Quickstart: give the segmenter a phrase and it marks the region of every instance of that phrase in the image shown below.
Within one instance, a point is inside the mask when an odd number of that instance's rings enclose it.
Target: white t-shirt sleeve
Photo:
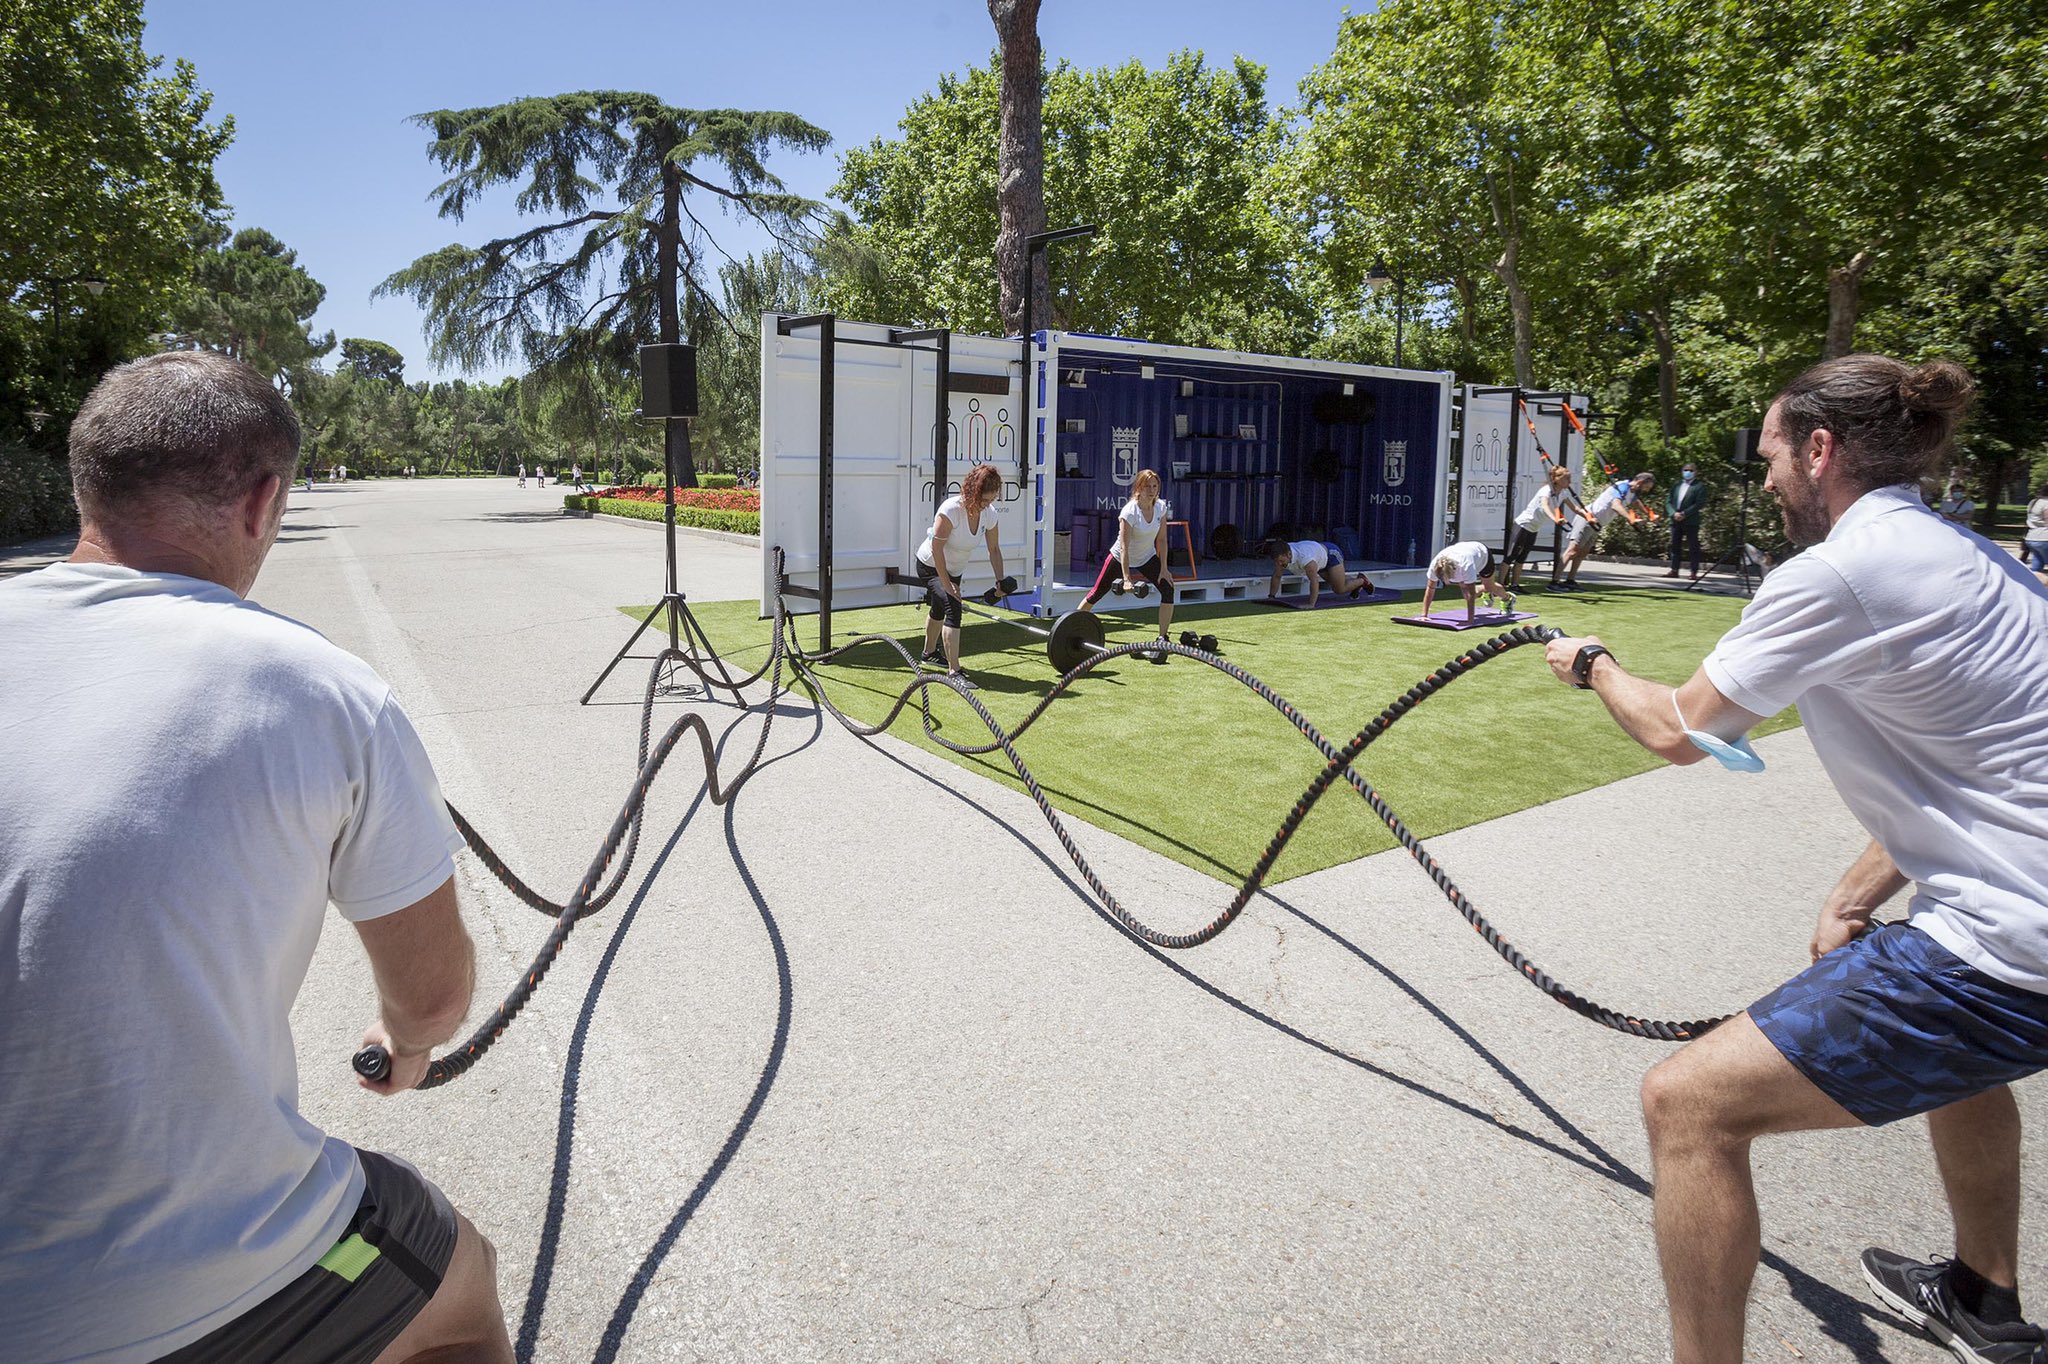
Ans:
[[[1766,579],[1735,628],[1722,638],[1702,666],[1723,696],[1757,715],[1770,716],[1797,702],[1805,691],[1819,685],[1844,686],[1883,669],[1883,644],[1860,602],[1833,565],[1809,552],[1787,562]]]
[[[464,844],[445,808],[439,784],[421,741],[394,697],[387,697],[364,749],[351,814],[334,847],[329,874],[329,898],[346,919],[359,923],[409,907],[436,889],[454,873],[453,853]]]

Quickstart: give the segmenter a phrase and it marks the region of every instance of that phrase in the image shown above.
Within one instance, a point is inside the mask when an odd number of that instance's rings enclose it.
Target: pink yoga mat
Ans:
[[[1468,622],[1461,607],[1452,612],[1435,613],[1428,617],[1417,615],[1390,617],[1396,623],[1457,631],[1469,629],[1505,627],[1519,621],[1535,619],[1537,612],[1491,613],[1481,612]]]

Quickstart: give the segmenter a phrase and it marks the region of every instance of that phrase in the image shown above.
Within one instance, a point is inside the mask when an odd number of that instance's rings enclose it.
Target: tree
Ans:
[[[988,9],[998,35],[998,59],[1001,70],[997,181],[1000,227],[996,244],[996,263],[1001,289],[1001,314],[1006,328],[1014,333],[1023,331],[1025,303],[1022,287],[1028,267],[1026,237],[1045,230],[1043,95],[1043,54],[1036,27],[1040,0],[988,0]],[[1050,286],[1042,271],[1032,281],[1031,310],[1034,319],[1050,319]]]
[[[0,377],[0,428],[18,427],[28,408],[38,404],[68,413],[96,371],[144,348],[170,302],[188,282],[198,231],[223,212],[213,164],[232,138],[232,120],[208,123],[211,95],[197,88],[195,70],[182,60],[166,75],[142,49],[142,0],[10,0],[0,31]],[[85,303],[75,280],[104,280],[109,287],[74,327],[63,315]]]
[[[1265,104],[1263,69],[1245,60],[1210,69],[1199,53],[1182,52],[1156,72],[1137,62],[1084,72],[1062,64],[1045,72],[1045,194],[1062,219],[1096,222],[1097,234],[1063,249],[1040,278],[1051,280],[1048,325],[1190,344],[1283,350],[1308,345],[1315,329],[1292,280],[1283,237],[1262,193],[1263,166],[1281,151],[1281,131]],[[1000,72],[996,61],[961,76],[948,75],[904,113],[897,138],[849,150],[835,194],[849,205],[850,216],[826,235],[824,290],[834,310],[880,319],[985,332],[1006,329],[997,239]]]
[[[409,294],[427,310],[433,359],[469,367],[519,355],[535,370],[569,374],[602,358],[616,365],[642,340],[681,341],[682,294],[716,311],[707,276],[707,252],[719,250],[699,211],[708,204],[748,217],[780,241],[803,234],[816,205],[790,193],[765,164],[775,147],[820,151],[830,135],[788,112],[682,109],[642,93],[582,92],[481,108],[433,112],[414,120],[434,133],[428,155],[452,175],[435,190],[442,215],[460,220],[478,196],[499,185],[523,182],[516,201],[522,213],[550,215],[552,220],[475,248],[452,244],[391,275],[376,292]],[[686,439],[682,423],[668,423],[673,441]],[[610,207],[592,206],[607,188],[615,197]]]
[[[340,345],[340,366],[365,380],[379,380],[397,384],[403,384],[404,357],[397,349],[383,342],[361,338],[345,338]]]
[[[809,313],[822,308],[818,274],[787,252],[773,252],[724,265],[720,271],[721,307],[717,316],[708,314],[692,325],[698,342],[699,387],[702,409],[693,432],[716,465],[732,472],[758,466],[760,411],[760,317],[765,313]]]
[[[332,332],[316,337],[310,330],[310,320],[324,300],[326,289],[297,264],[297,254],[265,229],[244,228],[226,242],[224,231],[212,234],[212,249],[198,259],[192,288],[173,314],[173,331],[165,338],[168,346],[215,350],[242,360],[283,388],[334,347]]]

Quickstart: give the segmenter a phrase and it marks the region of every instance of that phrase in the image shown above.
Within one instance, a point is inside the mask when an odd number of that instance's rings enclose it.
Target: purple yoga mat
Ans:
[[[1461,607],[1452,612],[1436,613],[1428,617],[1417,615],[1390,617],[1396,623],[1457,631],[1482,628],[1496,628],[1535,618],[1536,612],[1492,613],[1480,612],[1468,623]]]

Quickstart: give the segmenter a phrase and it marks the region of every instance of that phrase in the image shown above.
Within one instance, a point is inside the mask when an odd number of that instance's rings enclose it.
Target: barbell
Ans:
[[[1100,618],[1092,611],[1073,610],[1056,618],[1049,629],[1036,626],[1016,617],[1001,617],[970,604],[962,597],[962,610],[989,620],[1017,625],[1029,633],[1045,639],[1048,658],[1054,668],[1063,676],[1092,656],[1106,651],[1104,630]],[[1006,577],[999,585],[988,588],[980,595],[983,602],[993,605],[1017,589],[1016,579]]]

